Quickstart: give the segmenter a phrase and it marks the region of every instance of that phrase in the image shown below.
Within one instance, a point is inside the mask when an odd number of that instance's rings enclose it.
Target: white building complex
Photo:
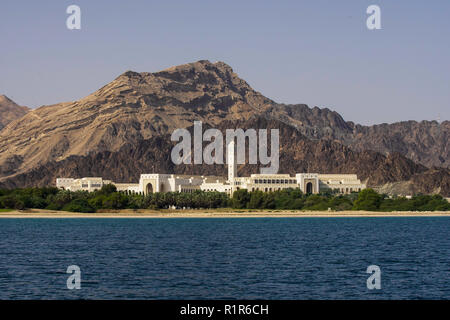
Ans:
[[[183,192],[190,193],[196,190],[225,192],[231,196],[235,190],[246,189],[249,191],[254,191],[259,190],[264,192],[268,192],[291,188],[298,188],[305,193],[317,193],[328,190],[334,190],[340,193],[348,193],[360,191],[367,187],[358,179],[356,174],[329,174],[307,173],[299,173],[294,176],[287,174],[253,174],[249,177],[237,177],[237,169],[236,156],[234,150],[234,141],[228,145],[228,150],[233,151],[228,154],[228,178],[213,176],[202,176],[152,173],[153,174],[141,174],[139,183],[116,183],[109,180],[104,180],[100,177],[87,177],[78,179],[70,178],[57,178],[56,183],[58,188],[74,191],[84,190],[89,192],[100,189],[103,185],[114,184],[118,191],[147,195],[156,192]]]

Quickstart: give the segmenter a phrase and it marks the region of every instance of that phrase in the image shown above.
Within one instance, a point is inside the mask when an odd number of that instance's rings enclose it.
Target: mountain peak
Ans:
[[[132,78],[148,75],[159,75],[169,73],[180,73],[191,72],[196,73],[212,71],[218,71],[224,74],[232,74],[233,70],[231,66],[221,61],[217,61],[213,63],[208,60],[197,60],[199,61],[192,62],[170,67],[159,71],[153,72],[137,72],[132,70],[128,70],[120,75],[119,77]]]
[[[7,109],[16,108],[16,107],[20,109],[29,109],[26,107],[20,106],[4,94],[0,94],[0,107],[3,109]]]
[[[22,106],[20,106],[13,101],[5,95],[1,93],[0,98],[0,129],[1,129],[9,123],[17,119],[22,117],[24,115],[29,111],[29,108]]]
[[[159,100],[173,101],[176,99],[183,104],[190,103],[197,104],[199,108],[206,102],[216,98],[220,100],[216,102],[221,105],[230,104],[232,100],[240,100],[246,103],[252,98],[259,100],[257,104],[270,104],[271,102],[255,91],[249,86],[247,82],[240,78],[229,65],[221,61],[218,61],[213,63],[208,60],[201,60],[197,61],[175,66],[155,72],[138,72],[131,70],[126,71],[114,80],[91,95],[85,98],[88,100],[107,98],[114,95],[115,97],[125,95],[129,98],[139,96],[154,99],[158,97]]]
[[[218,74],[219,74],[223,77],[227,77],[228,75],[233,74],[233,70],[230,66],[223,62],[219,61],[213,63],[208,60],[198,60],[200,61],[192,62],[188,63],[171,67],[152,74],[177,73],[195,74],[202,73],[208,73],[212,72]]]
[[[130,77],[139,76],[140,74],[140,73],[135,71],[129,70],[128,70],[121,75],[121,76]]]
[[[0,103],[10,102],[15,103],[12,100],[5,95],[4,94],[0,94]]]

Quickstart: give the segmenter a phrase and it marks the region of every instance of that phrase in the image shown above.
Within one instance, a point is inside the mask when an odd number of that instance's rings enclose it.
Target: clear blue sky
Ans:
[[[82,98],[109,82],[126,70],[155,72],[171,66],[204,59],[226,62],[255,89],[277,102],[288,103],[306,103],[311,106],[327,107],[340,113],[345,119],[364,124],[413,120],[450,120],[450,1],[349,0],[269,1],[212,1],[112,1],[72,0],[38,1],[2,0],[0,7],[0,91],[20,104],[34,107]],[[66,29],[66,7],[71,4],[80,5],[82,12],[82,30],[71,30]],[[381,8],[382,30],[369,31],[366,27],[366,8],[371,4],[378,4]]]

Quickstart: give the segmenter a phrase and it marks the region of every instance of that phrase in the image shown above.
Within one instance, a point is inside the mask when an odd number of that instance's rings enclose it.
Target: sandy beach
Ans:
[[[92,213],[78,213],[62,211],[58,211],[34,209],[16,211],[0,212],[0,218],[253,218],[258,218],[321,217],[440,217],[450,217],[450,211],[442,211],[412,212],[408,211],[396,212],[349,211],[296,211],[274,210],[261,211],[221,209],[222,210],[122,210]]]

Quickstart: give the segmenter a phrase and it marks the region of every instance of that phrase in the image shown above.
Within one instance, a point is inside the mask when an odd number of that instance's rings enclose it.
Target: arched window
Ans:
[[[309,181],[306,185],[306,193],[309,194],[313,193],[313,184],[310,182]]]
[[[154,193],[153,192],[153,187],[151,183],[148,183],[146,186],[146,194]]]

